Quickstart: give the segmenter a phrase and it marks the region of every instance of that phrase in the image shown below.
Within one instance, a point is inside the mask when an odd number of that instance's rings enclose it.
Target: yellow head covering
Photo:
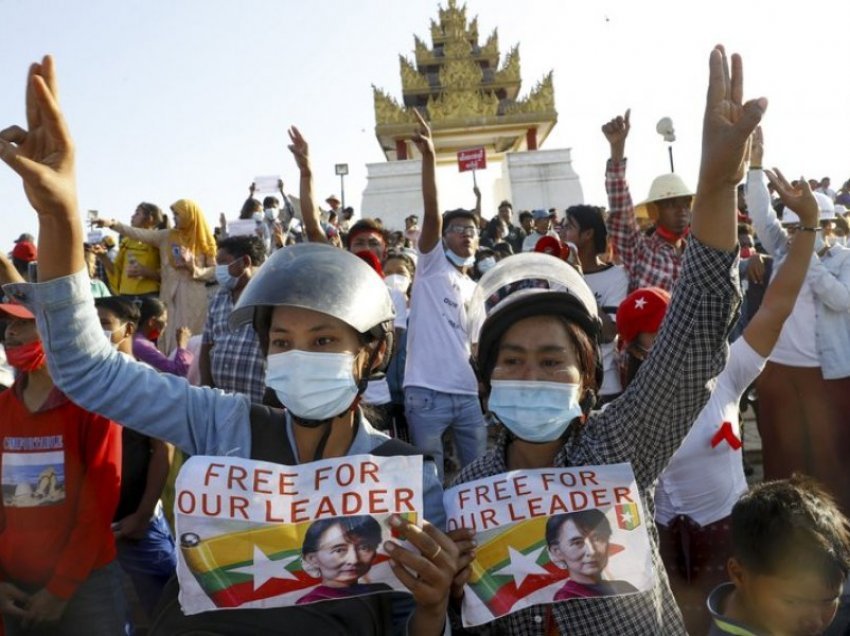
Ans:
[[[170,239],[193,253],[196,257],[202,254],[214,260],[216,252],[216,245],[215,240],[199,205],[194,201],[187,199],[181,199],[172,204],[171,209],[181,217],[180,228],[171,229]],[[173,251],[170,257],[173,265],[178,266]]]

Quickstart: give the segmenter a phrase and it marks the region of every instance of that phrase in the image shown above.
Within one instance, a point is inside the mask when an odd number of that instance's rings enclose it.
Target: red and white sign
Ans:
[[[482,169],[486,169],[486,155],[484,146],[477,148],[464,150],[457,153],[459,172]]]

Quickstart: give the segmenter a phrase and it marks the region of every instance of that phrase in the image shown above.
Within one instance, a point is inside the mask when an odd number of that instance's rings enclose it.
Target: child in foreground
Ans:
[[[734,507],[731,514],[733,554],[728,563],[728,571],[731,581],[716,588],[708,598],[708,608],[712,616],[712,626],[708,636],[731,634],[742,636],[762,634],[781,635],[811,635],[823,633],[835,617],[843,584],[850,571],[850,524],[837,508],[833,499],[811,479],[796,475],[790,479],[763,483],[744,495]]]

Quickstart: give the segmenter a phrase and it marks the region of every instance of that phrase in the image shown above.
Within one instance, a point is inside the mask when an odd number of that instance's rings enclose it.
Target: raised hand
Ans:
[[[19,126],[10,126],[0,132],[0,158],[22,178],[25,192],[30,203],[39,215],[68,219],[76,214],[77,199],[76,194],[74,148],[72,140],[58,102],[58,92],[53,61],[50,56],[45,56],[42,61],[31,65],[27,76],[26,97],[27,131]]]
[[[431,128],[418,111],[414,108],[413,111],[419,124],[419,128],[413,135],[412,140],[420,152],[424,156],[434,156],[435,154]]]
[[[743,103],[743,64],[739,55],[733,54],[731,60],[731,73],[725,49],[719,45],[710,54],[710,73],[703,127],[702,152],[699,189],[703,191],[738,185],[744,175],[750,137],[766,110],[768,101],[763,97]]]
[[[774,187],[781,201],[800,217],[801,225],[805,227],[818,227],[819,211],[817,202],[806,179],[802,175],[796,186],[790,184],[778,168],[764,171],[769,181]]]
[[[309,146],[297,127],[293,126],[288,131],[289,136],[292,143],[288,145],[289,150],[291,151],[295,159],[297,165],[302,174],[311,172],[309,153]]]
[[[630,109],[627,109],[623,116],[617,116],[602,126],[602,131],[612,148],[616,147],[623,149],[630,130]]]

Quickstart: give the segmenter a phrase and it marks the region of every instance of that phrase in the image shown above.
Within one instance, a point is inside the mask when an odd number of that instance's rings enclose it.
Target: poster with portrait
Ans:
[[[448,531],[463,527],[475,530],[477,545],[470,578],[464,592],[462,614],[464,626],[480,625],[532,605],[569,601],[581,598],[628,594],[651,589],[655,579],[645,515],[630,464],[608,465],[514,471],[462,484],[448,490],[444,494]]]
[[[408,591],[393,573],[383,545],[387,539],[402,543],[404,539],[389,523],[395,513],[416,524],[423,512],[422,457],[382,457],[359,455],[290,466],[239,458],[195,456],[186,461],[176,481],[175,514],[181,606],[186,615],[215,610],[282,607],[395,590]]]

